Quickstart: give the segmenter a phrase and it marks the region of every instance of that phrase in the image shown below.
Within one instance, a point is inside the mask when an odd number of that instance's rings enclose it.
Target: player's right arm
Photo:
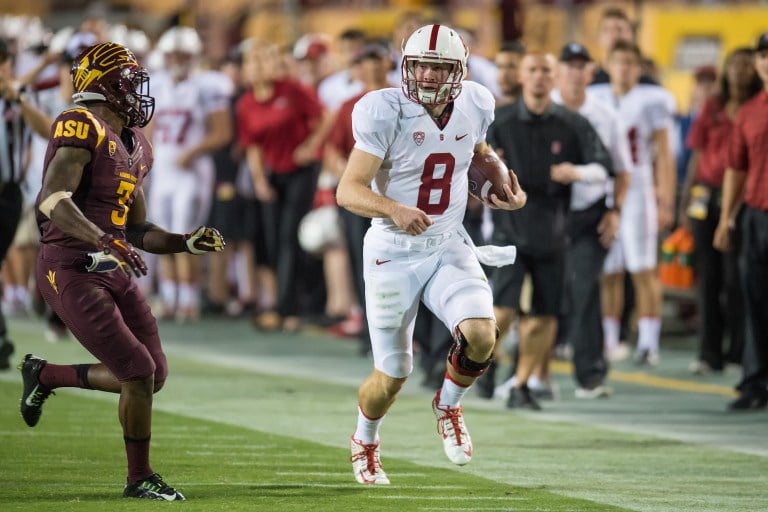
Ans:
[[[337,189],[337,201],[339,205],[358,215],[373,218],[389,218],[401,229],[408,234],[415,235],[423,233],[434,221],[421,209],[405,205],[375,192],[369,187],[394,141],[396,128],[399,121],[399,104],[386,94],[390,94],[385,90],[368,93],[355,104],[352,115],[352,124],[355,146],[350,155]]]
[[[60,229],[66,234],[89,243],[96,247],[105,233],[85,216],[71,198],[72,194],[76,191],[81,181],[84,168],[91,160],[91,152],[83,148],[67,146],[61,146],[56,151],[48,166],[41,190],[39,210],[45,215]]]
[[[358,215],[366,217],[384,217],[389,218],[400,228],[408,234],[415,235],[423,233],[434,222],[427,214],[418,208],[408,206],[376,193],[369,187],[382,163],[382,159],[359,149],[355,148],[350,155],[348,162],[337,189],[337,201],[339,205]]]

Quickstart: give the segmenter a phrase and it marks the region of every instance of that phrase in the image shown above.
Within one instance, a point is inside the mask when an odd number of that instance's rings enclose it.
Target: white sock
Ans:
[[[454,408],[458,408],[460,404],[460,401],[470,388],[470,386],[464,386],[456,382],[446,373],[440,393],[440,396],[438,405],[441,409],[447,407]]]
[[[26,304],[27,296],[28,296],[26,288],[23,286],[13,286],[11,292],[16,302],[22,304]]]
[[[178,304],[180,308],[196,307],[198,304],[198,293],[197,286],[192,284],[185,283],[181,283],[179,287]]]
[[[661,319],[657,317],[641,317],[638,321],[638,350],[647,350],[652,353],[659,353],[659,343],[660,335]]]
[[[254,298],[254,292],[252,288],[252,282],[248,268],[248,262],[242,253],[237,253],[235,257],[234,273],[234,282],[236,284],[238,299],[243,303],[253,302]]]
[[[604,342],[604,349],[609,352],[619,345],[619,337],[620,327],[619,320],[613,317],[605,316],[603,318]]]
[[[160,291],[161,300],[165,306],[171,309],[175,308],[177,300],[177,287],[175,281],[166,280],[162,280],[159,285]]]
[[[353,438],[364,444],[374,444],[379,438],[378,431],[385,416],[375,419],[368,418],[363,412],[359,405],[358,408],[358,417],[357,426]]]

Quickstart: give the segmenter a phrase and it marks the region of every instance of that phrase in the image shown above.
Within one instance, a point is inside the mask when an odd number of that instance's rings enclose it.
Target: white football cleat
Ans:
[[[461,406],[454,408],[448,406],[444,407],[439,406],[440,391],[439,389],[432,403],[433,411],[437,419],[437,429],[438,433],[443,439],[444,450],[449,460],[455,464],[462,466],[466,464],[471,460],[473,451],[471,439],[463,419],[462,409]]]
[[[380,459],[380,445],[379,441],[366,445],[352,437],[350,438],[351,455],[351,460],[353,467],[353,472],[358,483],[369,485],[389,485],[390,482],[385,472],[383,471]]]

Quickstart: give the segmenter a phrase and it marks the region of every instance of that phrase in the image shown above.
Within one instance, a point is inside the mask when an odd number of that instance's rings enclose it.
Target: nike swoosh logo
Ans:
[[[38,389],[39,385],[36,385],[28,396],[25,401],[25,405],[29,406],[30,407],[34,407],[35,405],[34,403],[29,400],[34,396]]]
[[[392,260],[382,260],[376,259],[375,262],[376,266],[381,265],[391,261]]]
[[[466,137],[469,134],[465,134],[461,136],[456,135],[455,138],[456,141],[458,141]]]

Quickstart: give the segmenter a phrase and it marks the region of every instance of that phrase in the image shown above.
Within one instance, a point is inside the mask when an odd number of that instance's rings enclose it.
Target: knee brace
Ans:
[[[457,326],[454,332],[454,343],[452,344],[448,354],[448,363],[461,375],[469,377],[480,377],[486,372],[492,361],[492,357],[483,362],[477,362],[473,361],[466,356],[465,352],[468,342]]]

